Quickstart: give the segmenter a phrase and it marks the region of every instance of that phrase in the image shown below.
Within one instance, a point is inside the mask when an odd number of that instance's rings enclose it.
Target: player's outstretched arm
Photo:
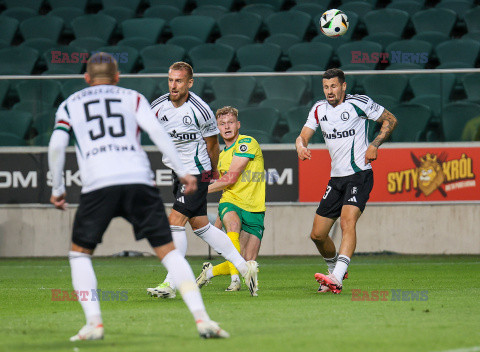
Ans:
[[[69,140],[69,134],[62,130],[54,130],[49,143],[48,154],[48,161],[49,167],[52,177],[52,193],[50,201],[58,210],[65,210],[68,204],[66,203],[65,198],[66,194],[64,181],[62,175],[65,162],[65,155]]]
[[[240,156],[234,155],[231,162],[228,172],[224,174],[221,178],[217,180],[213,183],[209,185],[208,189],[208,193],[211,193],[223,190],[229,186],[236,183],[241,175],[245,169],[248,163],[251,159],[247,157]]]
[[[384,141],[388,139],[392,132],[395,128],[397,126],[398,122],[394,115],[386,109],[384,111],[377,121],[377,122],[382,124],[380,131],[376,138],[372,141],[367,150],[365,156],[365,163],[367,164],[377,159],[377,152],[378,148]]]
[[[314,135],[315,131],[310,128],[306,127],[303,127],[299,136],[296,140],[296,149],[298,156],[300,160],[310,160],[311,158],[311,153],[309,149],[307,147],[309,142],[313,135]]]

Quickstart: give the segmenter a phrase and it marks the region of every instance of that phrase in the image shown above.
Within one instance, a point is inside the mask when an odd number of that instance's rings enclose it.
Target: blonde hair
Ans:
[[[226,106],[221,108],[216,111],[216,119],[217,119],[221,116],[229,114],[231,114],[236,117],[237,121],[238,119],[238,110],[235,108],[230,106]]]
[[[87,64],[87,72],[92,80],[99,79],[109,79],[113,81],[118,71],[118,66],[117,62],[113,56],[104,52],[100,52],[93,55],[88,59]]]
[[[176,62],[170,66],[169,69],[170,70],[184,70],[187,72],[188,78],[189,80],[193,78],[193,70],[192,66],[185,62]]]

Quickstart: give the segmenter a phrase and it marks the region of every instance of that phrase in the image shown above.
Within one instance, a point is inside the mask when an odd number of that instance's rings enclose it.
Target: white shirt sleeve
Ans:
[[[217,135],[220,133],[217,126],[217,122],[215,117],[213,113],[209,107],[206,107],[208,114],[209,118],[205,121],[203,117],[203,116],[199,118],[200,127],[200,131],[203,137],[208,137],[212,136]]]
[[[381,116],[385,109],[384,107],[376,103],[370,98],[369,98],[364,110],[366,114],[368,119],[376,121]]]
[[[52,177],[52,196],[59,196],[65,193],[65,186],[62,174],[63,172],[65,161],[65,154],[69,141],[69,134],[59,129],[55,129],[52,135],[49,143],[48,152],[48,161],[49,167]]]
[[[185,166],[182,162],[178,154],[174,145],[169,136],[150,108],[150,105],[145,97],[139,94],[137,98],[136,119],[138,124],[143,131],[147,132],[150,138],[158,148],[170,161],[176,174],[180,177],[183,177],[187,175],[187,170]]]
[[[316,131],[319,125],[318,113],[317,108],[318,110],[319,106],[318,104],[314,104],[308,115],[307,121],[306,122],[304,126]]]

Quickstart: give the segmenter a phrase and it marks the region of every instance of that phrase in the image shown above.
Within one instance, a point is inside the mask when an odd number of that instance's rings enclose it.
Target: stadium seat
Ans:
[[[214,42],[220,44],[221,44],[229,46],[236,51],[237,50],[241,47],[253,43],[253,39],[243,35],[231,34],[233,35],[229,35],[223,36],[219,38]]]
[[[431,110],[433,115],[437,118],[441,117],[441,113],[444,103],[443,105],[442,100],[440,96],[435,94],[431,94],[429,95],[422,95],[414,98],[410,100],[410,103],[419,104],[428,106]]]
[[[271,35],[276,34],[285,33],[292,34],[296,36],[301,40],[303,40],[309,27],[311,24],[311,20],[310,16],[303,12],[291,10],[289,11],[278,12],[271,15],[265,20],[265,24],[266,24]]]
[[[71,23],[76,18],[84,15],[84,11],[78,8],[72,7],[60,7],[56,8],[48,13],[47,16],[55,16],[63,19],[64,25],[63,34],[68,35],[73,34],[73,29]]]
[[[363,20],[366,14],[372,11],[374,7],[371,3],[364,1],[351,1],[353,2],[343,3],[338,9],[343,11],[346,12],[353,12],[358,15],[359,19]],[[324,12],[319,12],[322,13]]]
[[[475,30],[477,31],[471,31],[467,33],[462,36],[462,39],[468,39],[475,40],[480,42],[480,30]]]
[[[133,48],[140,52],[142,50],[147,47],[152,45],[153,44],[149,40],[142,37],[128,37],[130,38],[123,39],[118,42],[117,45],[122,46],[128,46]]]
[[[26,101],[21,101],[13,105],[12,110],[12,111],[21,112],[25,112],[29,113],[32,117],[51,111],[53,107],[52,106],[51,104],[46,103],[39,100],[24,100]]]
[[[260,144],[269,144],[274,142],[273,140],[273,136],[260,129],[243,129],[243,127],[240,131],[241,134],[244,134],[253,137]]]
[[[1,16],[0,25],[0,40],[4,40],[9,46],[12,41],[17,31],[19,21],[13,18],[8,17],[4,16]]]
[[[26,20],[21,23],[19,28],[22,35],[24,39],[32,39],[41,38],[48,39],[52,40],[56,42],[60,35],[61,31],[63,27],[63,21],[61,18],[53,16],[37,16]]]
[[[422,9],[425,5],[426,0],[411,0],[414,1],[420,4],[422,7]],[[397,3],[404,2],[404,0],[392,0],[392,3]]]
[[[76,8],[80,10],[81,10],[83,14],[87,4],[87,0],[74,0],[76,1],[68,0],[48,0],[50,7],[54,10],[65,7]]]
[[[359,19],[358,15],[354,14],[356,13],[349,12],[347,14],[349,22],[349,28],[348,30],[342,37],[343,40],[351,40],[353,33],[355,33],[358,25]],[[325,37],[327,37],[326,36],[322,34],[320,26],[318,25],[320,20],[321,14],[314,19],[314,23],[318,33]],[[327,38],[333,40],[337,40],[341,38],[339,38]]]
[[[60,83],[54,80],[27,80],[20,83],[18,85],[16,88],[21,102],[29,100],[38,100],[46,104],[53,106],[56,100],[60,94],[61,87]]]
[[[136,12],[141,1],[142,0],[102,0],[102,4],[104,9],[105,9],[113,7],[121,7],[129,9],[135,12]]]
[[[258,32],[262,23],[262,20],[260,16],[256,14],[245,12],[239,12],[237,13],[229,13],[221,17],[218,21],[218,25],[222,36],[231,35],[235,34],[238,35],[244,35],[254,40]]]
[[[300,134],[301,130],[301,129],[299,130],[291,131],[283,135],[280,140],[280,143],[285,144],[295,144],[296,140]]]
[[[195,16],[192,15],[188,16],[180,16],[175,18],[170,21],[170,27],[172,31],[174,37],[182,35],[188,35],[196,37],[202,41],[207,42],[213,30],[215,25],[215,21],[213,18],[204,16]]]
[[[20,146],[24,146],[27,144],[26,143],[25,139],[13,133],[10,133],[0,132],[0,146],[3,147],[12,146],[12,147]]]
[[[49,144],[50,138],[51,140],[52,131],[50,131],[38,135],[31,139],[31,142],[33,146],[48,146]]]
[[[331,0],[295,0],[295,3],[298,4],[314,3],[319,5],[323,7],[321,8],[328,9],[331,2]]]
[[[466,39],[454,39],[442,43],[438,45],[435,49],[437,56],[439,60],[442,65],[447,64],[453,64],[462,63],[470,67],[475,67],[475,63],[478,57],[480,49],[480,44],[474,40]],[[461,67],[460,65],[457,67]]]
[[[27,8],[23,8],[17,7],[19,8],[14,8],[8,9],[2,12],[2,17],[6,16],[7,17],[15,19],[20,23],[27,19],[38,16],[37,12],[31,9]]]
[[[362,38],[362,40],[364,40],[377,43],[382,45],[383,48],[386,48],[388,45],[401,39],[401,36],[387,32],[385,33],[376,33],[368,35]]]
[[[213,18],[216,21],[228,12],[228,11],[225,7],[221,6],[209,5],[203,5],[199,7],[198,7],[192,11],[192,15],[199,16],[205,16]]]
[[[309,15],[313,22],[313,19],[320,15],[325,11],[325,7],[315,3],[304,3],[302,4],[298,4],[292,7],[291,10],[301,12],[303,12]]]
[[[267,98],[270,99],[279,98],[288,99],[299,103],[304,95],[307,89],[307,82],[305,78],[301,76],[277,76],[275,77],[268,77],[264,79],[261,83],[263,89]]]
[[[7,9],[18,8],[25,8],[30,9],[38,13],[40,9],[43,2],[43,0],[4,0],[3,2],[5,5]]]
[[[423,7],[422,3],[417,1],[411,0],[403,0],[401,1],[394,1],[387,5],[388,10],[389,9],[394,9],[401,10],[406,12],[411,16],[420,11],[424,8]]]
[[[412,16],[412,20],[415,30],[417,34],[427,31],[435,31],[443,33],[449,35],[456,21],[456,14],[451,10],[445,9],[432,8],[425,10],[421,11]]]
[[[35,131],[37,136],[44,134],[52,135],[55,122],[55,115],[56,111],[52,109],[52,110],[36,115],[32,123],[32,126]],[[40,137],[39,139],[33,144],[40,143]]]
[[[288,51],[288,55],[292,64],[293,65],[308,64],[317,65],[322,69],[326,69],[332,57],[333,49],[327,44],[316,42],[304,43],[300,43],[292,46]]]
[[[0,39],[0,49],[2,49],[10,47],[10,45],[5,41]]]
[[[0,111],[0,126],[2,126],[2,133],[9,133],[19,136],[17,137],[23,138],[27,135],[27,131],[29,130],[32,123],[32,116],[30,113],[21,111]]]
[[[239,118],[242,124],[242,130],[253,129],[261,130],[265,132],[271,136],[273,136],[273,132],[277,125],[280,119],[280,114],[277,109],[270,108],[266,108],[250,107],[239,110]]]
[[[480,116],[480,105],[475,103],[467,102],[454,102],[446,105],[442,113],[442,122],[444,135],[446,141],[460,141],[462,134],[464,130],[465,126],[469,120],[476,118]]]
[[[166,21],[167,25],[173,18],[180,16],[182,14],[181,10],[176,7],[172,6],[162,5],[160,6],[156,6],[148,8],[144,13],[143,17],[146,18],[160,18]]]
[[[109,16],[101,14],[92,14],[90,15],[85,15],[75,18],[72,22],[72,27],[76,38],[92,37],[96,37],[100,39],[104,40],[108,42],[116,26],[116,20]]]
[[[83,80],[85,79],[67,79],[62,85],[61,90],[63,99],[67,99],[70,95],[87,87],[88,87],[88,84]]]
[[[169,67],[167,66],[152,66],[154,67],[145,68],[139,71],[139,73],[167,73],[169,69]]]
[[[268,4],[258,3],[260,4],[251,4],[246,6],[242,8],[240,12],[243,13],[251,13],[259,15],[263,21],[269,16],[274,13],[275,13],[275,9],[272,5]]]
[[[391,64],[400,63],[412,63],[417,64],[424,68],[428,61],[431,60],[432,46],[431,44],[425,41],[415,40],[412,39],[408,40],[404,40],[392,43],[386,47],[386,52],[390,53],[389,61]],[[406,58],[404,57],[404,53],[411,53],[412,55]]]
[[[38,52],[34,49],[28,47],[22,46],[17,47],[11,47],[0,50],[0,74],[31,74],[38,57]]]
[[[246,5],[259,4],[266,4],[270,5],[274,7],[275,11],[279,11],[283,9],[282,8],[286,0],[245,0]]]
[[[292,34],[284,33],[278,33],[280,34],[275,34],[268,37],[264,40],[264,43],[268,43],[275,44],[281,47],[283,55],[287,55],[289,48],[293,45],[300,43],[301,41],[298,37]]]
[[[137,91],[145,96],[148,101],[151,101],[156,98],[155,94],[157,89],[157,83],[156,79],[150,78],[133,78],[127,77],[129,78],[123,78],[119,81],[118,86],[119,86]]]
[[[465,13],[465,21],[469,32],[476,31],[480,31],[480,7],[476,7],[470,10]]]
[[[244,100],[236,98],[229,97],[225,97],[223,98],[215,99],[209,103],[210,108],[211,108],[214,113],[219,109],[226,106],[231,106],[240,109],[247,107],[248,104]]]
[[[227,72],[231,64],[235,54],[234,50],[230,47],[219,44],[207,43],[209,44],[203,44],[194,48],[189,51],[188,55],[192,61],[192,66],[196,72],[200,72],[199,67],[204,72],[212,71],[212,72]],[[213,71],[214,67],[219,71]],[[206,70],[207,66],[209,70]]]
[[[298,137],[299,133],[305,124],[310,110],[313,106],[299,106],[291,108],[282,114],[286,121],[289,128],[289,131],[294,132],[298,132],[297,136],[294,138]]]
[[[6,97],[9,90],[10,84],[9,80],[0,80],[0,106],[1,106]]]
[[[139,55],[137,50],[133,48],[125,46],[105,46],[107,47],[102,47],[98,49],[99,51],[106,52],[112,55],[116,60],[118,64],[118,68],[121,73],[131,73],[135,67],[138,59]]]
[[[365,89],[367,95],[387,95],[392,97],[398,101],[400,101],[404,93],[408,83],[408,79],[406,75],[372,75],[366,76],[363,80],[363,85]]]
[[[184,11],[187,0],[148,0],[148,1],[152,7],[155,6],[165,6],[163,5],[172,6],[178,8],[179,10],[183,12]]]
[[[82,73],[82,70],[85,63],[78,53],[87,53],[87,49],[71,46],[57,46],[48,50],[43,53],[43,57],[46,63],[48,71],[47,73],[63,73],[78,74]],[[78,57],[78,61],[71,55],[75,53]]]
[[[446,74],[429,74],[427,80],[426,75],[421,74],[417,75],[410,76],[409,83],[411,87],[415,97],[426,95],[436,94],[442,98],[442,101],[448,101],[454,85],[455,83],[455,75],[450,73]]]
[[[394,106],[398,105],[399,101],[398,99],[389,95],[377,94],[372,94],[374,95],[369,95],[372,100],[385,108],[390,111]]]
[[[401,10],[391,9],[382,9],[378,10],[372,11],[365,15],[364,21],[367,28],[368,33],[371,34],[383,32],[384,33],[391,33],[400,37],[404,31],[409,19],[409,14]]]
[[[237,72],[274,72],[274,70],[272,67],[264,66],[266,65],[261,65],[249,64],[239,68]]]
[[[322,71],[324,70],[321,66],[313,64],[301,64],[297,65],[294,65],[287,69],[287,72],[291,72],[308,71]]]
[[[376,6],[378,0],[365,0],[365,2],[372,4],[372,6]],[[341,0],[342,5],[343,4],[346,4],[352,2],[356,2],[359,0]]]
[[[392,135],[392,140],[398,142],[413,142],[421,140],[427,126],[428,121],[431,117],[431,111],[429,107],[417,104],[402,104],[395,107],[391,110],[392,114],[397,118],[398,124]]]
[[[148,40],[153,44],[156,44],[159,37],[165,24],[165,21],[160,19],[146,18],[137,18],[124,21],[121,25],[122,31],[124,38],[137,37],[141,37]]]
[[[294,107],[298,107],[299,104],[298,101],[282,98],[274,98],[270,99],[266,99],[261,101],[259,105],[258,104],[259,107],[268,108],[273,108],[277,110],[281,113],[283,113]]]
[[[431,31],[427,31],[414,35],[412,39],[415,40],[422,40],[428,42],[432,45],[433,48],[437,46],[439,44],[446,41],[450,40],[449,36],[443,33]]]
[[[26,40],[20,44],[21,45],[19,46],[32,48],[36,50],[40,53],[42,53],[47,50],[55,46],[56,46],[56,42],[52,40],[48,39],[40,38],[36,38],[34,39],[30,39]]]
[[[479,102],[480,102],[480,74],[478,73],[469,73],[463,77],[463,85],[468,98],[468,100]]]
[[[115,19],[117,23],[117,28],[116,26],[115,34],[119,34],[120,32],[118,26],[118,25],[127,20],[131,19],[135,17],[135,12],[132,10],[127,8],[121,7],[110,7],[99,11],[99,14],[109,16]]]
[[[335,38],[331,38],[326,36],[323,34],[319,34],[313,38],[311,42],[317,42],[327,44],[333,48],[333,49],[335,53],[338,48],[338,47],[344,44],[349,43],[350,43],[350,39],[343,37],[345,36]]]
[[[188,52],[192,49],[198,46],[205,44],[202,40],[194,36],[186,35],[182,35],[171,38],[167,42],[167,44],[181,47],[187,52]]]
[[[341,45],[337,50],[337,55],[342,66],[351,64],[361,69],[361,65],[369,68],[374,70],[377,63],[373,63],[361,62],[360,63],[352,62],[352,51],[359,51],[363,53],[367,53],[370,55],[374,52],[378,53],[382,51],[382,46],[377,43],[366,41],[357,41]]]
[[[159,45],[150,46],[143,49],[140,53],[143,63],[145,68],[164,66],[168,67],[175,62],[182,61],[185,55],[185,50],[179,46],[168,44],[157,44]]]
[[[261,44],[257,43],[255,44],[247,45],[240,48],[237,52],[237,58],[239,62],[241,68],[242,68],[248,65],[258,65],[267,67],[271,69],[271,70],[275,70],[280,58],[281,53],[281,49],[278,45],[272,44]]]
[[[101,39],[94,37],[92,38],[86,37],[82,38],[76,39],[69,43],[70,46],[86,49],[89,53],[94,51],[98,51],[99,48],[107,45],[107,42]]]
[[[231,98],[239,99],[244,101],[248,104],[251,98],[253,93],[256,86],[256,79],[252,77],[242,76],[238,77],[224,77],[214,78],[211,83],[211,86],[216,99],[220,99]]]
[[[473,3],[469,1],[463,0],[443,0],[434,7],[436,8],[449,9],[455,12],[460,20],[463,20],[466,13],[467,12],[472,8]]]
[[[390,63],[386,68],[386,70],[422,70],[423,68],[421,64],[411,63]]]

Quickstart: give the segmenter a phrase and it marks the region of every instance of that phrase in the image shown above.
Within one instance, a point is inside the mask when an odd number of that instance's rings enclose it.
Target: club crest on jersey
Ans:
[[[192,120],[190,116],[186,115],[188,116],[184,116],[183,119],[183,123],[188,126],[192,124]]]
[[[344,138],[355,135],[355,129],[351,129],[347,131],[337,131],[335,128],[332,132],[334,133],[327,133],[323,131],[323,135],[324,139],[337,139]]]
[[[341,115],[341,120],[343,121],[347,121],[349,118],[349,113],[345,111],[345,113],[344,111]]]
[[[242,144],[239,146],[239,150],[244,153],[245,152],[248,150],[248,146],[246,144]]]

